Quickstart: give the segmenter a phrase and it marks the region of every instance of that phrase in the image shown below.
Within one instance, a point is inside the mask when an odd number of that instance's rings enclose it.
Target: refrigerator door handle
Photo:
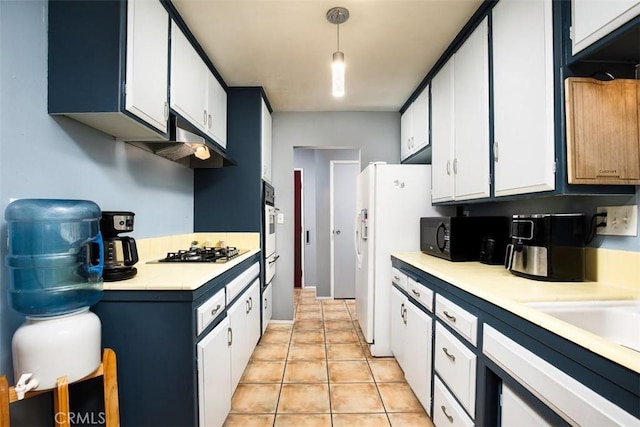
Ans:
[[[361,240],[359,237],[359,228],[360,216],[360,212],[358,212],[355,216],[355,227],[354,238],[354,245],[356,252],[356,253],[357,264],[359,268],[361,264],[361,248],[360,244]]]

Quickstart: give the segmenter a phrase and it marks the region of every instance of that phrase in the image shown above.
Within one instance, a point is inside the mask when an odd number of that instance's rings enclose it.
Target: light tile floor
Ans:
[[[286,427],[376,427],[380,426],[405,427],[433,427],[431,422],[405,380],[403,373],[394,358],[375,358],[371,356],[356,318],[354,300],[317,300],[314,289],[295,290],[295,319],[293,324],[271,323],[255,350],[232,399],[232,408],[224,426],[261,427],[265,426]]]

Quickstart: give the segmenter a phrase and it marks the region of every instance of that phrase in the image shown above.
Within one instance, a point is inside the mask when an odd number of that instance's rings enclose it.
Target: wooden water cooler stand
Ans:
[[[120,427],[119,412],[116,357],[113,349],[105,348],[103,352],[102,364],[92,373],[76,382],[80,382],[102,376],[104,385],[104,398],[105,420],[106,427]],[[67,378],[64,376],[57,379],[57,387],[53,389],[54,405],[54,421],[56,427],[70,427],[69,406],[69,392]],[[10,404],[18,401],[14,386],[9,387],[6,376],[0,376],[0,427],[10,427]],[[48,392],[52,390],[26,392],[25,399]]]

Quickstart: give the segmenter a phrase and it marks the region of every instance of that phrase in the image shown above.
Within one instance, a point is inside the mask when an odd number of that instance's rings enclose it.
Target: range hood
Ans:
[[[137,146],[160,156],[181,164],[190,168],[219,168],[236,164],[220,147],[212,143],[198,133],[196,129],[187,122],[174,115],[172,115],[169,121],[169,140],[147,141],[128,141],[128,143]]]

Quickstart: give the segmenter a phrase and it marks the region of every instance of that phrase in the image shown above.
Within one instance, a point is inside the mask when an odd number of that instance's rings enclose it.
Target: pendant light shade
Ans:
[[[346,8],[338,7],[334,7],[328,11],[326,17],[329,22],[336,25],[337,29],[337,48],[332,57],[332,95],[335,97],[342,97],[345,93],[345,66],[344,53],[340,51],[339,40],[339,25],[347,21],[349,17],[349,13]]]
[[[344,96],[345,90],[345,70],[344,55],[342,51],[337,51],[333,53],[332,70],[332,95],[335,97],[340,97]]]

